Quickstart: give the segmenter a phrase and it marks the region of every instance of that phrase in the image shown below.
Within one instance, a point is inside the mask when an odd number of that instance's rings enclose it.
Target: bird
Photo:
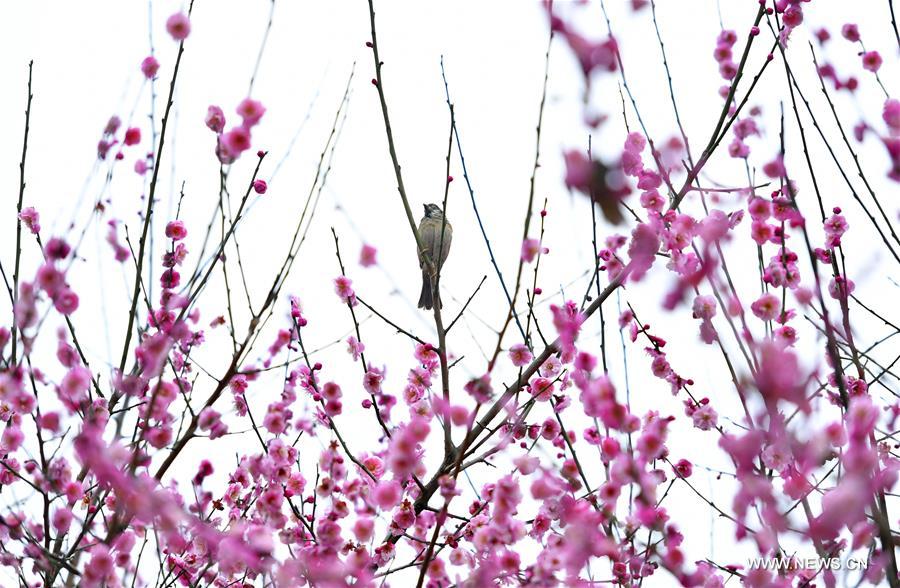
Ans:
[[[422,273],[422,288],[417,307],[431,310],[434,305],[433,283],[437,279],[438,273],[447,258],[452,240],[453,231],[450,222],[446,220],[441,207],[432,203],[424,204],[424,215],[420,222],[418,230],[420,237],[422,250],[418,253],[419,263]],[[432,266],[430,271],[424,254],[427,254]],[[442,306],[438,296],[438,308]]]

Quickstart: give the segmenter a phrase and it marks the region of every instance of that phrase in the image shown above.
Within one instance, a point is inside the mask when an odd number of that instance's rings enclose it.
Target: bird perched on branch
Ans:
[[[445,219],[442,209],[438,205],[429,203],[424,205],[425,214],[421,220],[418,229],[423,250],[419,252],[419,261],[422,272],[422,288],[418,307],[430,310],[434,307],[434,287],[440,270],[448,255],[452,239],[452,225]],[[431,263],[431,268],[426,261],[426,253]],[[439,308],[442,306],[438,295],[438,301]]]

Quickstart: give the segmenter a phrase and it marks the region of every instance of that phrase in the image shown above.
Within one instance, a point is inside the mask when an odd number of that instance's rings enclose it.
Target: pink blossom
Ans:
[[[746,159],[750,154],[750,149],[740,138],[736,138],[729,144],[728,151],[730,156],[734,158],[739,158]]]
[[[825,220],[824,228],[826,235],[826,244],[830,249],[840,245],[842,236],[849,228],[848,224],[844,216],[837,213],[841,209],[837,209],[835,214]]]
[[[640,200],[641,206],[648,210],[650,210],[661,213],[666,204],[665,200],[657,190],[650,190],[641,193]]]
[[[189,35],[191,31],[191,23],[188,16],[180,12],[171,15],[166,22],[166,30],[175,41],[184,41]]]
[[[357,302],[356,296],[352,286],[352,280],[344,276],[340,276],[334,280],[335,290],[336,293],[343,301],[351,306],[356,306]]]
[[[549,379],[542,377],[538,377],[531,380],[529,387],[531,394],[539,401],[549,401],[555,389],[554,383]]]
[[[354,523],[353,530],[354,535],[359,542],[367,542],[372,538],[374,530],[374,521],[370,518],[360,518]]]
[[[864,69],[873,72],[877,72],[880,68],[883,62],[883,59],[877,51],[868,51],[862,55],[862,62]]]
[[[797,332],[791,325],[785,325],[778,328],[773,331],[773,340],[774,340],[784,347],[793,346],[797,341]]]
[[[179,220],[171,221],[166,225],[165,232],[166,236],[174,241],[179,241],[183,239],[187,236],[187,230],[183,222]]]
[[[236,158],[245,151],[251,147],[251,138],[249,130],[244,127],[236,127],[226,133],[221,138],[222,144],[227,154],[233,158]]]
[[[577,307],[573,301],[567,301],[563,306],[551,305],[550,308],[553,318],[553,324],[560,338],[560,350],[564,353],[570,353],[574,351],[574,344],[580,332],[581,326],[585,319],[584,315]]]
[[[632,132],[627,135],[624,147],[624,151],[631,153],[638,154],[642,152],[646,145],[646,140],[642,134],[637,132]]]
[[[900,131],[900,100],[890,98],[885,101],[882,114],[883,120],[892,131],[896,132]]]
[[[760,197],[755,196],[750,199],[748,206],[748,211],[753,220],[761,222],[766,221],[771,215],[771,206],[770,202]]]
[[[847,431],[851,441],[862,442],[873,432],[878,421],[879,415],[879,410],[873,403],[871,397],[859,395],[851,399],[846,419],[847,425]]]
[[[834,299],[838,300],[846,298],[855,291],[855,283],[851,280],[846,279],[842,276],[838,276],[830,280],[828,287],[829,295]]]
[[[718,416],[715,410],[709,404],[705,404],[692,413],[691,417],[694,425],[698,429],[706,431],[716,427]]]
[[[625,150],[622,155],[621,163],[623,171],[627,176],[637,177],[643,169],[643,163],[640,154],[637,152]]]
[[[205,119],[206,126],[215,133],[220,133],[224,130],[225,124],[225,117],[221,107],[214,105],[209,105]]]
[[[135,127],[130,127],[132,128],[127,129],[123,141],[126,146],[130,146],[135,145],[139,143],[141,139],[141,132],[139,128]]]
[[[141,70],[143,74],[147,79],[151,79],[155,78],[160,66],[159,63],[155,57],[151,55],[147,57],[142,61],[141,66]]]
[[[719,70],[720,76],[726,80],[732,80],[737,74],[738,66],[734,62],[729,60],[721,62],[719,66]]]
[[[97,147],[98,159],[105,160],[109,151],[113,145],[113,142],[103,139],[98,142]]]
[[[402,490],[400,484],[395,480],[389,481],[382,481],[377,484],[373,490],[373,499],[376,505],[383,510],[389,510],[398,504],[402,495]]]
[[[359,259],[359,264],[363,267],[371,267],[377,264],[376,256],[377,250],[374,246],[364,243],[361,249]]]
[[[637,185],[640,190],[653,190],[659,188],[662,183],[662,178],[658,173],[646,168],[639,172]]]
[[[674,464],[673,469],[678,476],[682,478],[689,478],[692,474],[693,468],[692,463],[685,459],[681,459],[676,463]]]
[[[38,235],[41,227],[40,224],[40,216],[34,207],[24,207],[18,215],[18,219],[22,221],[32,234]]]
[[[891,168],[887,175],[895,182],[900,182],[900,139],[892,138],[881,138],[886,148],[891,161]]]
[[[47,258],[52,261],[59,261],[68,257],[71,252],[71,248],[65,240],[55,237],[49,240],[44,247],[44,253]]]
[[[765,293],[751,304],[751,309],[754,315],[764,321],[772,321],[777,317],[781,309],[781,302],[778,297],[771,293]]]
[[[436,351],[431,344],[425,343],[415,345],[414,356],[419,363],[432,369],[437,367],[439,359]]]
[[[590,373],[594,370],[597,364],[597,358],[589,353],[582,351],[577,354],[574,364],[577,369]]]
[[[169,268],[162,273],[160,277],[160,282],[163,288],[168,289],[172,289],[177,288],[180,284],[180,273],[173,268]]]
[[[464,390],[477,402],[482,404],[490,401],[493,393],[489,375],[485,374],[483,376],[469,380],[464,387]]]
[[[826,493],[822,500],[822,513],[811,522],[810,533],[818,540],[830,540],[836,537],[842,528],[852,526],[865,519],[865,511],[872,497],[871,491],[862,479],[856,476],[847,476],[834,488]]]
[[[67,372],[59,386],[59,394],[61,399],[66,406],[72,410],[77,407],[87,399],[87,390],[91,381],[91,374],[86,368],[78,366],[71,369]]]
[[[419,451],[419,446],[427,437],[430,427],[426,421],[414,417],[407,425],[403,427],[392,437],[388,452],[388,466],[397,478],[402,478],[412,473],[418,467]]]
[[[589,193],[595,171],[592,163],[582,151],[578,150],[569,150],[564,153],[564,158],[566,167],[565,184],[567,188],[579,190],[583,193]]]
[[[778,178],[783,177],[786,173],[782,157],[778,156],[773,160],[765,164],[763,168],[764,173],[770,178]]]
[[[66,286],[64,274],[50,263],[46,263],[39,268],[36,278],[36,284],[52,298],[55,298]]]
[[[554,29],[559,31],[574,53],[580,64],[584,75],[588,80],[594,69],[600,69],[609,72],[614,72],[617,68],[617,45],[614,39],[610,38],[602,41],[593,41],[586,38],[572,30],[558,19],[552,19],[552,25]]]
[[[767,341],[761,345],[759,356],[759,369],[756,375],[756,385],[766,402],[773,405],[779,400],[783,400],[793,403],[806,412],[809,408],[809,402],[805,393],[805,378],[801,371],[797,356],[792,352],[773,342]]]
[[[365,349],[365,345],[361,342],[357,340],[355,336],[349,336],[347,340],[348,348],[348,353],[350,353],[354,361],[358,360]]]
[[[7,425],[0,436],[0,449],[5,453],[11,454],[16,452],[22,444],[24,438],[24,434],[18,426],[13,424],[14,425]]]
[[[262,103],[258,101],[246,98],[238,104],[236,111],[243,119],[243,126],[247,128],[253,127],[260,121],[266,110]]]
[[[782,18],[784,24],[788,27],[794,28],[800,25],[803,21],[803,12],[801,6],[798,4],[793,4],[784,11]]]
[[[107,122],[106,126],[103,131],[104,135],[114,135],[117,131],[121,124],[121,119],[117,116],[113,115]]]
[[[540,428],[540,436],[546,440],[551,441],[557,437],[560,433],[561,427],[556,419],[552,417],[548,417],[542,424]]]
[[[738,40],[737,34],[734,30],[726,29],[722,29],[717,37],[717,45],[723,45],[729,47],[733,46]]]
[[[455,405],[450,407],[450,419],[454,426],[462,427],[464,426],[468,426],[471,422],[469,410],[464,406]]]
[[[55,530],[59,533],[65,533],[69,530],[73,517],[72,511],[69,508],[63,507],[55,510],[52,517],[52,524]]]
[[[509,351],[510,358],[514,366],[519,367],[523,367],[529,364],[533,358],[533,356],[529,349],[523,344],[519,343],[512,346]]]
[[[165,426],[161,427],[155,427],[148,431],[146,435],[147,442],[153,447],[157,449],[161,449],[168,446],[173,441],[173,432],[171,428],[172,427]]]
[[[715,48],[713,54],[714,59],[718,63],[728,62],[732,60],[733,56],[732,46],[727,44],[722,43],[718,43]]]
[[[527,238],[522,242],[521,254],[521,258],[524,262],[531,263],[540,251],[540,240],[533,238]]]
[[[630,257],[631,275],[633,280],[637,281],[648,271],[653,264],[655,257],[660,245],[660,242],[656,231],[647,224],[639,224],[632,233],[632,237],[628,251]]]
[[[697,232],[705,242],[717,242],[725,238],[731,226],[731,218],[719,209],[712,209],[706,217],[699,224]]]
[[[146,553],[156,552],[169,583],[196,585],[360,586],[418,578],[429,587],[609,583],[624,586],[777,586],[846,583],[846,574],[789,567],[774,574],[733,559],[706,561],[692,520],[676,503],[695,488],[711,501],[728,540],[766,558],[783,548],[868,558],[867,582],[884,585],[888,561],[880,543],[880,493],[895,496],[900,466],[890,434],[900,424],[900,401],[873,384],[883,369],[862,357],[863,375],[843,347],[870,350],[884,335],[870,329],[882,311],[854,311],[852,280],[878,278],[877,252],[865,263],[872,232],[865,220],[844,240],[856,211],[822,210],[803,168],[789,174],[784,153],[803,163],[794,117],[786,116],[782,147],[777,106],[759,85],[747,101],[744,79],[732,104],[719,104],[733,134],[712,141],[719,154],[688,150],[676,127],[658,129],[654,149],[636,121],[616,145],[607,88],[615,85],[619,46],[612,38],[596,38],[597,15],[588,5],[544,2],[551,28],[572,49],[585,80],[578,121],[594,125],[594,156],[582,144],[565,153],[565,183],[602,209],[593,247],[559,219],[511,244],[523,263],[536,263],[551,240],[560,256],[519,289],[537,302],[526,324],[481,315],[471,334],[451,333],[446,346],[389,336],[382,321],[366,323],[368,350],[354,331],[338,336],[355,367],[332,348],[342,322],[320,313],[313,323],[295,295],[278,300],[282,275],[267,299],[245,301],[243,289],[262,290],[253,252],[243,257],[247,284],[237,277],[238,306],[226,304],[219,286],[179,289],[196,270],[238,268],[232,245],[217,257],[218,223],[198,251],[187,252],[184,215],[163,217],[165,239],[146,243],[141,277],[118,229],[127,220],[135,246],[151,194],[98,185],[81,220],[96,219],[137,298],[97,309],[103,315],[121,306],[131,334],[106,366],[90,316],[68,324],[63,315],[77,309],[76,283],[95,295],[80,223],[61,217],[60,238],[40,237],[40,217],[33,208],[21,209],[22,253],[7,281],[14,316],[0,318],[0,486],[19,499],[0,516],[0,563],[28,584],[45,583],[47,571],[87,588],[145,582]],[[265,113],[263,104],[247,97],[228,121],[217,106],[205,112],[227,188],[268,189],[251,162],[227,168],[248,150],[262,158],[250,135]],[[99,182],[125,163],[125,184],[140,188],[160,163],[141,141],[140,130],[111,115],[97,143]],[[900,182],[900,101],[887,99],[877,121],[863,91],[859,108],[841,127],[887,150],[889,177]],[[710,65],[731,81],[745,48],[767,23],[718,34]],[[805,18],[803,0],[775,0],[759,8],[784,26],[778,42]],[[332,284],[340,302],[330,309],[336,317],[358,302],[352,279],[342,271]],[[817,74],[836,89],[853,91],[860,82],[823,60]],[[833,363],[816,294],[821,289],[837,300],[826,301],[840,364]],[[705,344],[721,343],[735,370],[703,369],[723,354],[696,341],[692,320]],[[854,27],[847,36],[859,46],[831,47],[835,56],[869,58]],[[72,556],[62,570],[43,546],[59,541]],[[141,62],[141,83],[162,73],[153,55]],[[296,284],[316,303],[316,276],[306,272]],[[376,247],[361,243],[359,265],[376,265]],[[450,364],[449,399],[439,391],[444,360]],[[175,15],[181,40],[189,34],[188,15]],[[715,468],[693,480],[694,458]],[[588,252],[588,275],[568,270]],[[822,176],[823,199],[842,198]],[[628,221],[630,235],[613,233],[607,225]],[[747,160],[730,173],[727,152]],[[426,323],[407,327],[432,340]],[[681,402],[672,416],[665,389]],[[680,370],[691,368],[704,377],[695,383]],[[744,75],[759,73],[753,54]],[[480,340],[505,327],[499,342]],[[724,99],[732,85],[712,87]],[[401,376],[387,381],[387,364]],[[28,189],[25,204],[41,195]]]
[[[737,120],[733,125],[735,136],[740,139],[744,139],[751,136],[760,134],[755,119],[748,117]]]
[[[283,406],[279,403],[275,403],[270,405],[266,414],[263,420],[263,427],[270,433],[274,435],[280,435],[286,431],[288,422],[288,416],[285,411]]]
[[[218,423],[221,416],[218,412],[211,407],[206,407],[201,412],[198,418],[198,425],[201,431],[209,431]]]
[[[856,24],[849,23],[842,25],[841,32],[842,36],[846,39],[852,42],[857,42],[860,40],[860,36],[858,28]]]
[[[53,299],[54,307],[57,311],[64,315],[69,315],[75,312],[79,305],[79,299],[76,293],[69,288],[65,288]]]
[[[715,316],[717,307],[715,297],[699,295],[695,299],[693,305],[693,313],[695,318],[704,319],[710,319]]]
[[[385,375],[384,370],[370,366],[366,373],[363,381],[365,390],[371,394],[376,395],[381,393],[381,385]]]

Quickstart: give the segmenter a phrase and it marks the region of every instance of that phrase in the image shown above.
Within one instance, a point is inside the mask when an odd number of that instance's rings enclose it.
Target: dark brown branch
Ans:
[[[20,164],[20,182],[17,206],[16,247],[13,278],[13,316],[11,336],[11,357],[10,362],[13,366],[16,362],[17,340],[17,322],[15,318],[15,308],[19,293],[18,289],[20,269],[22,220],[17,215],[21,214],[26,184],[25,179],[25,166],[30,125],[31,107],[33,97],[32,88],[33,59],[29,64],[29,71],[27,89],[27,102],[25,116],[25,124],[22,153]]]

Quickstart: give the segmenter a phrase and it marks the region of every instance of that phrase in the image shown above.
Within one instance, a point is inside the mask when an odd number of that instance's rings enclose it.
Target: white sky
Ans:
[[[425,339],[434,335],[430,316],[415,309],[420,280],[413,243],[395,188],[373,77],[366,2],[280,2],[253,92],[268,110],[254,134],[254,148],[271,151],[259,176],[270,181],[270,191],[255,202],[238,232],[253,301],[258,306],[290,240],[351,68],[356,64],[348,115],[314,224],[284,292],[300,296],[310,321],[308,346],[317,347],[347,336],[351,319],[334,294],[331,279],[339,274],[330,228],[338,231],[345,263],[359,295],[392,319]],[[10,269],[28,59],[34,59],[34,95],[25,202],[41,211],[44,238],[64,231],[74,212],[79,231],[98,197],[111,202],[102,223],[92,224],[69,278],[82,298],[73,319],[94,368],[119,362],[132,268],[123,274],[104,241],[106,219],[121,218],[135,236],[146,182],[131,172],[135,155],[149,149],[150,90],[138,68],[150,49],[147,2],[53,2],[10,3],[0,24],[0,80],[0,259]],[[387,96],[406,185],[416,216],[422,203],[441,200],[449,123],[439,65],[444,57],[466,161],[483,219],[508,284],[514,280],[535,147],[535,131],[548,35],[546,17],[536,2],[417,2],[375,2]],[[160,180],[154,276],[158,276],[163,221],[171,218],[182,182],[185,193],[182,215],[189,227],[188,250],[195,252],[218,195],[218,164],[213,155],[214,137],[202,123],[208,104],[218,104],[232,121],[236,104],[245,97],[268,17],[269,1],[196,1],[176,93],[171,141],[164,154]],[[535,206],[549,200],[545,241],[552,253],[541,264],[539,283],[548,301],[561,288],[573,299],[582,296],[590,263],[590,210],[584,198],[562,187],[562,148],[586,148],[588,132],[581,119],[582,80],[569,49],[558,40],[553,43]],[[475,221],[458,158],[454,154],[448,212],[455,229],[453,248],[442,275],[445,316],[454,316],[484,274],[488,279],[449,342],[452,354],[465,357],[453,373],[453,393],[458,394],[469,375],[482,373],[506,304]],[[712,57],[720,20],[714,0],[660,1],[657,9],[684,125],[696,155],[705,144],[721,106],[717,66]],[[828,25],[835,37],[824,53],[843,73],[861,77],[858,99],[836,98],[847,128],[862,117],[879,127],[883,95],[838,31],[842,22],[857,22],[868,48],[879,49],[886,60],[881,77],[895,93],[898,66],[885,3],[818,2],[805,5],[809,26]],[[711,396],[723,420],[740,417],[734,392],[719,351],[698,343],[697,324],[683,306],[676,315],[662,314],[658,300],[672,279],[658,266],[644,285],[630,287],[623,295],[669,344],[669,357],[676,370],[695,379],[697,394]],[[896,265],[873,243],[874,234],[805,119],[826,206],[842,205],[852,226],[845,240],[850,275],[860,296],[896,321]],[[650,134],[661,143],[676,131],[649,9],[633,17],[625,0],[610,0],[607,7],[622,49],[628,80]],[[729,468],[712,434],[691,430],[667,385],[648,376],[642,347],[628,344],[629,380],[636,415],[651,408],[679,416],[670,435],[672,456],[713,468]],[[730,524],[710,521],[709,510],[685,487],[677,483],[666,502],[675,522],[692,531],[684,546],[690,560],[708,556],[741,563]],[[355,448],[371,446],[378,433],[360,414],[359,366],[350,364],[342,343],[321,354],[326,376],[342,383],[349,412],[338,420]],[[777,152],[778,99],[789,101],[782,64],[775,58],[749,105],[762,104],[767,134],[750,140],[752,165],[761,166]],[[388,383],[398,394],[413,360],[408,340],[374,317],[361,327],[371,363],[389,364]],[[94,149],[107,119],[114,114],[143,128],[142,148],[129,152],[107,187]],[[624,131],[616,77],[606,77],[592,90],[591,107],[611,117],[594,138],[594,152],[609,159],[620,152]],[[849,163],[818,92],[804,28],[794,32],[788,58],[844,162]],[[152,40],[161,65],[157,86],[157,117],[163,105],[177,48],[162,24],[182,3],[157,0],[152,7]],[[869,138],[860,150],[865,171],[895,221],[897,187],[883,178],[889,163],[882,147]],[[813,197],[791,111],[787,110],[789,166],[814,219]],[[745,243],[731,253],[739,289],[749,304],[757,295],[754,253]],[[747,184],[743,168],[723,150],[706,168],[702,180],[735,187]],[[756,2],[722,1],[721,19],[742,38],[756,10]],[[218,330],[196,361],[215,374],[223,372],[230,343],[224,330]],[[723,506],[730,504],[730,486],[697,467],[694,484]],[[249,394],[258,416],[279,393],[278,378],[253,384]],[[194,439],[174,477],[188,479],[211,445]],[[234,196],[242,192],[256,159],[250,152],[231,168],[229,188]],[[598,5],[579,10],[579,29],[592,38],[606,33]],[[617,334],[609,320],[611,375],[624,395],[625,376]],[[203,323],[226,311],[219,282],[207,291]],[[865,346],[887,333],[858,310],[858,330]],[[363,240],[378,247],[379,268],[363,269],[355,263]],[[814,333],[799,319],[805,363],[815,365]],[[749,72],[755,73],[771,41],[765,28],[750,59]],[[260,356],[284,322],[285,298],[259,347]],[[34,274],[37,247],[26,238],[23,280]],[[235,451],[256,451],[254,436],[229,437]],[[271,173],[302,126],[294,147],[274,178]],[[8,300],[0,298],[0,324],[8,323]],[[51,329],[45,329],[43,352],[56,346]],[[471,479],[479,487],[492,473],[474,470]],[[888,363],[898,352],[887,347],[875,355]],[[600,322],[591,318],[584,337],[596,336]],[[563,14],[577,12],[573,3],[558,3]],[[497,385],[510,375],[505,363],[498,372]],[[616,317],[615,300],[609,301],[607,319]],[[197,396],[211,385],[201,377]]]

